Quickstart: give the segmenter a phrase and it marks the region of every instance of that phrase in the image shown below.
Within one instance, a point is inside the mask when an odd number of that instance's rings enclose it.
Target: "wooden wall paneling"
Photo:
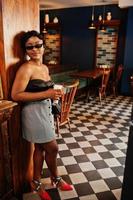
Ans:
[[[39,4],[38,0],[36,1],[32,1],[32,4],[30,0],[11,0],[13,1],[6,0],[2,0],[3,4],[3,31],[5,54],[5,66],[7,81],[8,96],[9,96],[10,90],[12,83],[14,78],[14,74],[16,71],[18,67],[21,62],[23,58],[22,51],[20,48],[20,45],[19,40],[22,32],[24,31],[33,30],[31,29],[39,30]]]
[[[7,92],[6,79],[6,74],[4,68],[5,70],[5,61],[4,48],[3,33],[3,25],[2,10],[2,5],[0,1],[0,74],[2,79],[0,80],[2,80],[3,94],[5,98],[7,96]]]
[[[23,61],[23,56],[22,51],[20,48],[19,40],[21,35],[23,31],[34,30],[32,29],[39,30],[39,0],[34,1],[28,0],[1,0],[0,3],[0,49],[0,70],[2,78],[4,97],[7,100],[10,96],[10,92],[15,75],[16,71],[20,65]],[[32,178],[32,154],[33,148],[31,144],[26,142],[22,139],[21,132],[20,115],[20,111],[21,107],[18,105],[15,109],[9,123],[10,141],[11,145],[12,159],[12,164],[13,178],[14,190],[16,194],[21,194],[24,183]]]

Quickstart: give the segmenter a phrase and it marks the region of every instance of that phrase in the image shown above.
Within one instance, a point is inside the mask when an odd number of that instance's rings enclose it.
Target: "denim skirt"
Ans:
[[[35,143],[46,143],[51,141],[55,139],[55,135],[54,118],[52,113],[52,109],[51,100],[49,99],[44,100],[31,102],[26,103],[24,106],[23,106],[21,114],[22,114],[22,132],[23,138],[30,142]]]

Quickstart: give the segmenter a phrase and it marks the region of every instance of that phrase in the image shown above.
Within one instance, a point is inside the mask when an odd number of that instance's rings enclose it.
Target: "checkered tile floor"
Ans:
[[[53,200],[96,200],[120,200],[121,189],[122,185],[126,150],[129,131],[129,123],[131,112],[132,101],[131,97],[120,96],[116,98],[110,96],[100,106],[100,104],[98,99],[92,101],[88,103],[84,103],[83,101],[77,101],[73,104],[70,117],[71,121],[71,132],[69,132],[67,125],[63,126],[60,130],[61,135],[57,140],[59,146],[58,165],[59,172],[63,179],[73,185],[73,191],[65,192],[60,191],[55,188],[48,190],[53,198]],[[42,180],[48,187],[50,181],[49,178],[49,173],[45,162],[44,165],[44,172]]]

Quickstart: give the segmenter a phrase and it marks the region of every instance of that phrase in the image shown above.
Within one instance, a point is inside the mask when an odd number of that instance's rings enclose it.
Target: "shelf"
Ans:
[[[59,23],[55,23],[51,22],[52,23],[47,23],[45,24],[45,28],[48,30],[58,30],[59,32],[60,28],[61,28]]]
[[[111,27],[119,27],[120,23],[120,20],[105,20],[104,23],[104,25]],[[94,21],[94,25],[97,27],[100,27],[98,26],[102,25],[102,21]]]
[[[4,110],[4,111],[13,107],[17,105],[17,103],[15,102],[4,100],[0,100],[0,112]]]

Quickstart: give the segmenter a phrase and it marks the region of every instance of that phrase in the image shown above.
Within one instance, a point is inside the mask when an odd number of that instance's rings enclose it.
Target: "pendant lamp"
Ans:
[[[103,7],[103,17],[102,24],[101,24],[99,29],[101,32],[105,32],[106,31],[105,18],[105,4]]]
[[[96,29],[95,25],[94,24],[94,5],[92,8],[92,15],[90,23],[88,28],[91,29]]]

